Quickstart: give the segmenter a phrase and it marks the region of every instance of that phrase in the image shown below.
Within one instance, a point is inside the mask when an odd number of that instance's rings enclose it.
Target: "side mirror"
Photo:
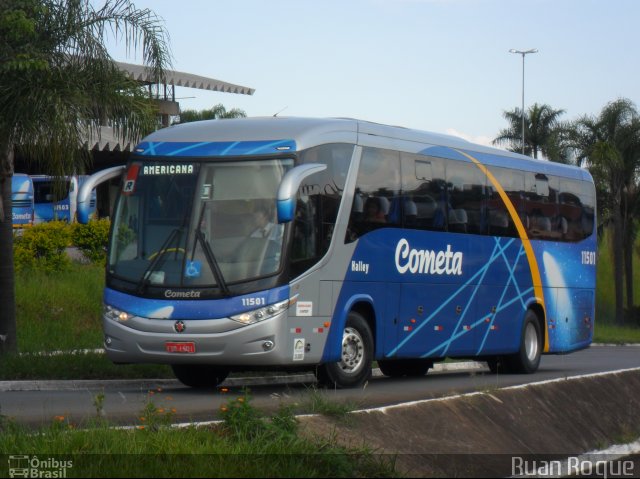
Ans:
[[[296,194],[300,185],[304,179],[313,174],[317,173],[326,169],[328,165],[315,163],[311,163],[298,166],[288,171],[284,176],[280,184],[277,195],[277,214],[279,223],[286,223],[292,221],[295,216]]]
[[[78,192],[77,203],[77,216],[78,222],[84,224],[88,223],[90,210],[91,193],[94,188],[100,184],[110,179],[121,175],[127,166],[123,165],[102,170],[92,175],[84,181]]]

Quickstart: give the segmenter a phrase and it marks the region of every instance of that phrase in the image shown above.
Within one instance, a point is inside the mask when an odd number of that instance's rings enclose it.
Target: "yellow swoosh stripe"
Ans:
[[[530,268],[536,301],[543,307],[545,327],[544,330],[544,352],[549,352],[549,341],[546,309],[542,287],[541,275],[535,254],[525,228],[517,211],[513,204],[501,185],[489,170],[478,160],[472,156],[460,150],[455,150],[473,162],[487,177],[493,186],[498,192],[508,211],[515,225],[523,245]]]

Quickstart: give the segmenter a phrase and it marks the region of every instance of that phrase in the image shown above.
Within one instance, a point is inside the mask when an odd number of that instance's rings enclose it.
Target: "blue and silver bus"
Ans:
[[[77,208],[77,199],[79,188],[89,177],[88,175],[75,175],[59,178],[46,175],[32,175],[35,193],[35,224],[52,221],[58,221],[73,222],[76,220]],[[96,190],[92,189],[86,213],[90,218],[94,216],[96,211]]]
[[[33,225],[34,219],[34,193],[33,182],[27,174],[15,173],[12,177],[12,220],[14,228],[23,228]]]
[[[590,346],[593,332],[596,266],[595,191],[591,176],[585,170],[477,145],[452,137],[348,119],[263,118],[197,122],[159,130],[139,143],[126,169],[103,173],[103,178],[122,174],[122,184],[114,215],[108,255],[103,319],[104,345],[109,358],[116,363],[170,363],[178,380],[191,387],[211,387],[221,382],[230,371],[261,368],[314,370],[320,382],[341,387],[358,387],[368,380],[374,359],[386,376],[420,376],[446,357],[486,360],[492,371],[531,373],[537,370],[542,354],[565,353]]]

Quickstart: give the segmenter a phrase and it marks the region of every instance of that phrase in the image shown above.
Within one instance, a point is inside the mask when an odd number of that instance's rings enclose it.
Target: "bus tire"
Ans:
[[[535,372],[538,368],[540,362],[543,345],[543,337],[538,316],[534,311],[528,310],[525,316],[522,330],[519,350],[517,353],[510,355],[505,358],[505,364],[510,372],[522,374],[530,374]]]
[[[348,316],[346,324],[343,332],[341,348],[341,361],[323,364],[316,369],[316,376],[319,383],[325,386],[334,388],[353,388],[361,386],[371,377],[371,367],[374,351],[374,341],[372,332],[367,322],[361,314],[351,310]]]
[[[401,377],[405,376],[412,377],[419,377],[424,376],[433,365],[433,361],[426,359],[402,359],[398,360],[382,360],[378,361],[378,366],[383,375],[390,377]]]
[[[207,389],[214,388],[224,381],[229,374],[228,370],[214,366],[208,365],[171,365],[174,374],[181,383],[192,388],[201,389]]]

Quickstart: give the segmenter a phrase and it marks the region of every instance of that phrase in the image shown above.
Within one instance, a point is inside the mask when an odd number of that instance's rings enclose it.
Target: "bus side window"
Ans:
[[[444,230],[446,226],[446,196],[444,166],[442,159],[417,154],[401,153],[402,177],[402,192],[403,224],[405,228],[428,230]]]
[[[295,216],[292,227],[294,238],[291,249],[291,278],[296,277],[319,261],[328,250],[332,240],[347,173],[353,152],[353,145],[343,144],[327,144],[311,148],[300,153],[300,163],[321,163],[327,165],[327,169],[311,176],[302,184],[298,193]]]
[[[528,220],[525,216],[525,208],[523,198],[525,187],[525,175],[521,172],[505,168],[493,167],[489,167],[490,171],[503,190],[519,216],[522,223],[526,225]],[[491,187],[489,195],[488,202],[489,234],[495,236],[518,237],[518,232],[513,219],[502,197],[496,187]]]
[[[582,222],[583,238],[586,238],[592,235],[595,223],[596,195],[594,184],[584,181],[582,183],[582,192],[581,196],[582,202]]]
[[[402,203],[400,196],[400,171],[399,152],[372,148],[364,148],[357,178],[354,199],[345,242],[350,242],[365,234],[378,228],[400,226]]]
[[[485,175],[473,164],[460,161],[448,161],[447,166],[447,184],[449,192],[448,199],[449,210],[448,217],[449,222],[448,231],[455,232],[477,234],[485,234],[487,221],[486,217],[484,197],[485,185]]]
[[[563,239],[567,241],[578,241],[584,238],[583,213],[585,209],[582,202],[583,194],[583,182],[579,180],[562,180],[560,183],[559,206],[560,217],[562,224]]]

